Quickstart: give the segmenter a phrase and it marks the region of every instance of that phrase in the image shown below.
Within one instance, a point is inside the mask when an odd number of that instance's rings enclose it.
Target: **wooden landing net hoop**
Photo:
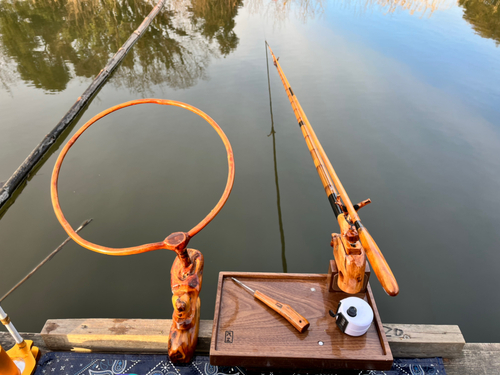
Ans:
[[[221,128],[212,118],[202,111],[195,107],[185,103],[172,100],[148,98],[126,102],[109,108],[95,116],[80,128],[66,144],[57,158],[52,175],[51,182],[51,198],[53,207],[57,218],[64,229],[71,238],[79,245],[93,251],[108,255],[120,256],[137,254],[155,250],[166,249],[176,251],[180,257],[190,239],[205,227],[220,211],[226,202],[231,192],[234,182],[235,169],[234,168],[234,157],[231,145],[227,137]],[[216,205],[203,220],[188,232],[176,232],[167,237],[164,241],[137,246],[124,248],[112,248],[98,245],[84,239],[78,235],[67,221],[61,210],[58,193],[58,179],[61,166],[66,154],[83,132],[100,119],[120,109],[134,105],[149,104],[170,105],[186,109],[198,115],[207,121],[216,131],[223,142],[226,149],[228,162],[228,176],[225,189],[220,199]]]

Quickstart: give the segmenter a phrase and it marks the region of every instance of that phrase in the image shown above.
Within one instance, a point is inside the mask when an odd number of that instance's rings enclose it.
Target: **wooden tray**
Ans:
[[[343,334],[336,325],[336,320],[329,315],[330,309],[336,312],[340,300],[351,295],[340,292],[328,292],[327,274],[292,274],[220,272],[219,277],[213,331],[210,349],[210,364],[216,365],[240,366],[254,368],[299,369],[327,369],[340,368],[386,370],[390,369],[393,359],[369,285],[366,292],[355,295],[366,300],[374,309],[374,321],[366,334],[359,337],[353,337]],[[279,301],[289,304],[310,322],[309,330],[301,334],[284,318],[256,299],[248,292],[229,278],[235,277],[253,289],[258,290]]]

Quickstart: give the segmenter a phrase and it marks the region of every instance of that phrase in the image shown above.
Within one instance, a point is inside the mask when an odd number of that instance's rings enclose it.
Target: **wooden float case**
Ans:
[[[328,274],[292,274],[270,273],[225,272],[219,274],[212,338],[210,348],[210,364],[220,366],[238,366],[257,369],[287,369],[294,370],[353,369],[388,370],[392,367],[393,357],[380,318],[369,283],[364,292],[353,295],[331,289],[332,281],[336,273],[333,260]],[[370,304],[374,313],[374,320],[367,333],[359,337],[351,337],[341,332],[336,324],[336,319],[329,315],[329,310],[336,312],[340,300],[351,296],[361,297]],[[311,323],[309,329],[303,333],[299,333],[293,326],[280,315],[263,304],[234,282],[230,278],[236,278],[250,287],[291,306]]]

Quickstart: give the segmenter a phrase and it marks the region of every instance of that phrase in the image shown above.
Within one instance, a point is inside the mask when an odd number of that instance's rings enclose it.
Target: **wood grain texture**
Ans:
[[[168,343],[168,353],[171,361],[175,363],[188,363],[194,354],[197,344],[199,330],[200,312],[200,303],[199,294],[201,289],[204,260],[203,256],[200,251],[193,249],[187,249],[186,256],[188,261],[189,267],[184,267],[184,260],[181,259],[180,255],[175,259],[171,269],[171,286],[173,294],[172,301],[174,310],[172,317],[172,323]]]
[[[289,305],[283,302],[279,302],[264,294],[257,290],[255,290],[254,297],[258,299],[271,308],[286,319],[302,334],[308,328],[310,324],[307,319],[298,313]]]
[[[365,285],[364,279],[366,264],[366,256],[361,250],[361,246],[357,243],[360,254],[348,254],[345,247],[350,245],[341,235],[333,233],[331,244],[333,248],[333,253],[337,269],[336,285],[341,290],[349,294],[354,294],[362,292]]]
[[[333,292],[342,292],[338,285],[338,271],[337,266],[335,260],[330,260],[327,276],[328,291]],[[365,268],[363,282],[363,286],[360,292],[365,292],[368,284],[371,272],[368,262],[365,262]]]
[[[410,357],[414,358],[437,357],[435,356],[446,357],[453,357],[460,356],[465,343],[463,336],[458,326],[452,325],[419,325],[397,324],[383,324],[387,338],[390,342],[394,357],[406,358]]]
[[[399,293],[399,286],[384,256],[366,228],[362,226],[358,229],[360,241],[372,268],[380,283],[388,295],[395,296]]]
[[[460,356],[453,358],[444,358],[444,362],[446,373],[448,375],[485,375],[500,374],[500,343],[469,343],[464,346]]]
[[[41,346],[43,350],[70,350],[75,347],[85,348],[94,351],[166,352],[166,345],[171,324],[171,320],[139,319],[64,319],[60,320],[47,320],[41,334],[28,334],[24,337],[35,341],[35,345]],[[400,357],[421,358],[438,356],[448,358],[460,357],[465,341],[457,325],[428,325],[394,324],[382,323],[389,344],[394,357]],[[208,353],[214,325],[212,320],[201,320],[200,324],[197,353]],[[0,344],[5,348],[9,348],[15,343],[9,334],[5,333],[0,338]]]
[[[56,217],[69,236],[79,245],[90,250],[103,254],[115,256],[125,256],[163,249],[175,251],[187,267],[188,260],[184,250],[190,239],[205,227],[220,211],[230,195],[234,182],[235,169],[233,152],[229,140],[218,124],[208,115],[194,106],[181,102],[167,99],[145,98],[130,101],[113,106],[101,112],[93,117],[77,130],[64,146],[58,156],[53,169],[50,186],[52,204]],[[151,104],[180,107],[198,115],[210,124],[220,137],[226,149],[228,166],[228,175],[224,192],[214,208],[197,225],[187,232],[174,232],[163,241],[124,248],[113,248],[93,243],[83,238],[75,232],[63,214],[59,201],[58,180],[61,167],[67,153],[85,131],[100,119],[114,112],[130,106],[142,105],[143,104]]]
[[[210,354],[212,365],[240,365],[244,367],[312,369],[343,368],[374,369],[390,369],[392,362],[392,356],[369,287],[366,293],[357,294],[373,306],[375,315],[374,322],[365,335],[358,337],[344,335],[336,326],[336,320],[329,315],[329,310],[336,311],[339,301],[351,295],[342,292],[332,293],[328,291],[327,274],[290,274],[238,273],[222,272],[219,279],[219,290],[214,320],[214,334],[212,338]],[[297,312],[307,318],[310,323],[309,329],[303,333],[299,333],[281,316],[275,312],[264,308],[248,293],[230,280],[232,275],[252,289],[256,289],[281,301],[285,301],[294,307]]]
[[[170,319],[161,320],[156,319],[55,319],[46,322],[41,332],[41,336],[46,347],[51,350],[71,350],[75,348],[85,349],[97,352],[109,352],[166,353],[168,349],[168,338],[172,323]],[[201,320],[200,322],[197,352],[208,352],[213,322],[212,320]]]

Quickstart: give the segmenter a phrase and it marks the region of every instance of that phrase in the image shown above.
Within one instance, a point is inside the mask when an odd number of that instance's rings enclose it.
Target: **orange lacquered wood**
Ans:
[[[296,311],[288,304],[279,302],[264,294],[256,290],[253,296],[262,302],[282,316],[287,320],[301,333],[307,330],[310,324],[307,319],[306,319]]]
[[[169,358],[175,363],[187,363],[191,360],[196,348],[198,338],[200,315],[200,300],[199,295],[202,285],[202,279],[204,263],[204,258],[200,251],[193,249],[187,249],[191,262],[189,267],[184,267],[183,262],[177,257],[172,265],[171,272],[172,302],[174,310],[172,317],[172,323],[168,341],[168,348]]]
[[[289,88],[291,87],[274,54],[270,46],[268,45],[272,57],[281,79],[295,115],[298,122],[302,121],[304,124],[301,128],[304,137],[316,167],[326,193],[329,195],[332,193],[338,194],[331,177],[326,173],[327,169],[323,162],[320,150],[314,139],[309,132],[310,125],[308,122],[307,118],[301,109],[299,104],[294,95],[291,95]]]
[[[188,240],[196,234],[208,224],[218,213],[222,208],[231,192],[234,181],[234,158],[232,148],[225,134],[216,122],[206,114],[200,110],[188,104],[172,100],[158,99],[148,99],[143,99],[126,102],[110,108],[95,116],[80,128],[73,136],[63,148],[57,159],[53,172],[51,182],[51,195],[53,207],[57,218],[70,237],[77,243],[83,247],[96,252],[109,255],[121,256],[141,253],[156,250],[163,249],[176,250],[170,247],[166,238],[164,241],[126,248],[112,248],[98,245],[84,239],[77,234],[65,218],[60,206],[58,192],[58,179],[61,166],[66,154],[82,133],[98,120],[120,109],[134,105],[151,103],[150,104],[170,105],[180,107],[188,110],[198,115],[207,121],[217,132],[221,138],[227,151],[228,167],[228,176],[226,186],[222,196],[217,204],[205,218],[196,226],[186,233]]]
[[[297,120],[303,123],[301,127],[302,132],[314,161],[317,171],[328,196],[330,191],[337,191],[349,215],[347,219],[352,224],[357,221],[361,222],[356,210],[353,205],[329,160],[305,114],[296,96],[290,92],[290,85],[278,61],[269,45],[268,46],[272,57],[281,79]],[[396,280],[386,261],[375,242],[363,226],[359,234],[361,244],[365,249],[366,255],[384,289],[389,295],[394,296],[399,293],[399,288]],[[325,170],[328,172],[325,177]],[[361,231],[365,231],[362,236]]]
[[[346,249],[346,243],[340,235],[336,234],[332,234],[332,241],[333,253],[338,271],[337,286],[343,291],[350,294],[356,294],[363,290],[366,264],[366,257],[360,246],[358,245],[361,250],[360,254],[347,254]]]
[[[399,286],[390,268],[380,250],[366,228],[362,227],[358,230],[361,243],[365,251],[367,257],[373,269],[373,270],[382,286],[388,295],[395,296],[399,293]]]

